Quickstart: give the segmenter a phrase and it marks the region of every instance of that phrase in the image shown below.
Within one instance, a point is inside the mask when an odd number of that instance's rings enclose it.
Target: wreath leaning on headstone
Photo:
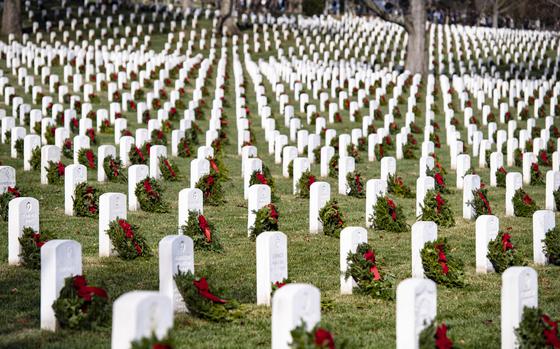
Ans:
[[[482,187],[472,191],[473,197],[472,201],[467,202],[467,205],[473,208],[475,213],[475,219],[481,215],[491,215],[492,211],[487,195],[488,190]]]
[[[536,162],[531,164],[530,175],[530,184],[533,185],[539,185],[544,184],[545,179],[543,174],[540,170],[539,166]]]
[[[437,326],[435,320],[422,331],[419,336],[419,349],[454,349],[453,342],[448,336],[446,332],[450,329],[445,323],[441,323],[441,325]]]
[[[435,165],[433,169],[426,168],[426,175],[434,178],[435,190],[443,194],[448,194],[451,192],[450,191],[446,184],[444,175],[442,173]]]
[[[164,156],[160,156],[159,159],[159,168],[161,172],[163,178],[168,181],[177,181],[178,179],[179,170],[177,165],[175,163]]]
[[[341,212],[337,202],[335,199],[330,199],[325,205],[319,212],[319,219],[323,226],[323,233],[328,236],[339,238],[341,230],[346,226]]]
[[[389,174],[387,180],[387,189],[388,193],[393,194],[398,197],[405,198],[414,198],[415,196],[410,187],[405,184],[402,178],[395,175]]]
[[[376,230],[383,230],[393,232],[403,232],[408,231],[410,227],[406,222],[406,218],[403,212],[402,207],[397,205],[394,200],[393,200],[387,196],[378,197],[378,198],[374,208],[374,212],[369,218],[369,222],[371,222]]]
[[[56,162],[50,161],[49,160],[47,167],[46,166],[47,176],[47,180],[48,184],[60,184],[64,182],[65,166],[61,161]]]
[[[298,194],[297,192],[298,197],[303,198],[309,198],[310,196],[310,186],[316,181],[316,177],[312,175],[310,171],[309,170],[302,173],[302,174],[298,182]]]
[[[174,349],[174,340],[169,334],[164,337],[165,338],[159,339],[154,332],[150,337],[144,337],[140,339],[136,340],[131,343],[131,349]]]
[[[82,182],[75,187],[73,201],[73,207],[75,216],[80,217],[97,217],[99,213],[99,189],[89,186],[86,182]]]
[[[395,283],[395,276],[387,273],[381,273],[380,268],[377,261],[375,252],[368,243],[362,243],[358,245],[355,253],[349,252],[347,256],[348,269],[345,274],[346,280],[350,277],[356,282],[358,292],[368,295],[374,298],[393,300],[395,295],[394,287]]]
[[[40,269],[40,265],[41,257],[40,252],[41,248],[47,241],[55,239],[55,236],[49,232],[44,230],[40,233],[35,231],[32,227],[24,227],[22,232],[22,236],[18,238],[21,248],[21,252],[19,256],[21,257],[23,266],[30,269]]]
[[[271,202],[277,202],[278,198],[275,192],[275,182],[273,177],[268,167],[263,164],[262,167],[262,171],[257,170],[252,172],[249,182],[250,187],[255,184],[264,184],[269,186],[271,190]]]
[[[505,188],[506,184],[506,177],[508,172],[507,171],[502,165],[495,173],[496,179],[496,183],[497,187],[501,187]]]
[[[346,179],[348,186],[348,190],[347,195],[353,197],[360,198],[364,198],[365,196],[364,182],[359,172],[354,171],[346,174]]]
[[[164,202],[163,197],[163,190],[159,182],[153,178],[147,177],[136,184],[135,193],[137,197],[139,205],[142,210],[147,212],[164,213],[168,212],[169,208],[168,204]]]
[[[31,157],[29,161],[29,162],[31,166],[32,170],[36,171],[40,169],[41,163],[41,147],[37,146],[32,151]]]
[[[263,232],[268,231],[278,231],[278,225],[279,213],[275,204],[271,203],[255,211],[252,212],[256,215],[254,225],[250,229],[250,239],[255,240],[257,236]]]
[[[9,202],[13,199],[20,197],[21,197],[21,193],[17,187],[8,187],[4,193],[0,194],[0,216],[4,221],[8,221],[9,213]]]
[[[338,166],[339,155],[337,154],[336,154],[332,156],[329,162],[329,171],[328,173],[329,177],[333,178],[337,178],[338,174],[339,167]]]
[[[214,225],[206,217],[195,210],[190,210],[188,214],[188,219],[185,225],[181,227],[183,234],[190,237],[193,241],[194,247],[197,250],[207,250],[217,252],[222,252],[223,248],[220,242],[219,235]]]
[[[110,222],[107,233],[115,250],[120,258],[126,260],[131,260],[140,257],[147,257],[152,255],[151,250],[144,236],[138,233],[138,227],[129,223],[126,219],[117,219]]]
[[[306,323],[302,320],[301,324],[290,331],[292,342],[289,344],[291,349],[343,349],[347,347],[347,342],[345,341],[336,340],[332,334],[327,329],[320,327],[318,323],[308,332]]]
[[[64,280],[64,285],[60,292],[59,296],[52,306],[57,320],[62,328],[77,329],[93,329],[101,327],[105,327],[110,324],[111,314],[111,306],[107,292],[102,288],[89,286],[84,275],[76,275],[68,277]]]
[[[433,241],[426,242],[420,253],[425,276],[438,284],[448,287],[465,287],[463,264],[461,260],[449,254],[450,249],[446,238],[440,238]]]
[[[560,345],[560,339],[558,329],[559,322],[553,320],[549,315],[545,313],[539,308],[525,307],[523,311],[522,318],[518,328],[515,329],[515,332],[519,346],[519,348],[558,348]]]
[[[224,195],[224,191],[221,185],[221,181],[213,174],[209,174],[202,176],[196,184],[195,187],[202,191],[205,204],[213,206],[218,206],[225,203]]]
[[[121,160],[116,159],[112,156],[108,156],[104,158],[103,165],[104,171],[106,176],[108,180],[112,182],[116,182],[125,183],[127,180],[126,172],[123,165]]]
[[[539,209],[539,208],[535,201],[521,188],[516,190],[516,191],[512,199],[514,208],[514,215],[518,217],[531,217],[535,211]]]
[[[543,240],[544,246],[544,253],[547,258],[549,263],[555,265],[560,265],[560,226],[557,226],[545,233],[545,239]]]
[[[95,169],[96,167],[97,162],[97,158],[95,154],[91,149],[83,148],[79,150],[78,155],[78,163],[83,165],[90,169]]]
[[[146,142],[140,148],[133,144],[128,154],[129,158],[131,164],[147,164],[149,155],[150,143]]]
[[[433,190],[428,190],[425,196],[423,204],[420,205],[422,212],[418,218],[418,220],[425,221],[431,221],[435,222],[438,226],[445,227],[451,227],[455,225],[455,221],[451,210],[447,202],[440,193]]]
[[[231,321],[242,316],[242,312],[239,308],[238,302],[233,300],[226,300],[219,297],[211,292],[209,286],[207,279],[205,277],[197,278],[189,271],[186,273],[179,271],[174,278],[178,289],[190,314],[196,317],[216,322],[226,322]]]
[[[511,227],[509,227],[506,232],[500,231],[494,240],[491,240],[488,244],[488,248],[487,257],[490,261],[494,269],[497,273],[501,273],[511,266],[524,266],[526,263],[523,258],[518,249],[516,249],[511,241]]]
[[[71,139],[70,138],[66,138],[63,143],[62,151],[62,155],[67,158],[70,159],[74,158],[73,157],[73,143]]]

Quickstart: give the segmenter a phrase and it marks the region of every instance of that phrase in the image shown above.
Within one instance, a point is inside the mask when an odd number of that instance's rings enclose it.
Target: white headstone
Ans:
[[[424,271],[421,258],[420,252],[424,247],[425,243],[429,241],[433,241],[437,239],[437,224],[432,221],[418,221],[412,225],[411,241],[412,257],[412,277],[417,278],[424,278]]]
[[[87,170],[85,166],[80,164],[70,164],[65,169],[64,182],[65,202],[65,214],[69,216],[74,216],[74,211],[73,209],[74,205],[74,192],[77,185],[87,181]]]
[[[175,282],[174,277],[179,271],[185,273],[189,271],[194,274],[194,257],[193,242],[190,237],[182,235],[171,235],[163,238],[159,243],[159,289],[160,293],[168,297],[171,301],[175,312],[186,312],[187,308]]]
[[[121,193],[105,193],[99,196],[99,257],[109,257],[113,252],[113,247],[107,231],[111,222],[117,219],[127,219],[127,202],[126,195]]]
[[[538,210],[533,213],[533,260],[536,265],[544,265],[548,262],[546,256],[544,253],[543,248],[544,246],[543,241],[548,231],[555,228],[555,215],[553,211],[547,210]]]
[[[362,227],[345,227],[340,234],[340,286],[341,294],[352,294],[352,291],[356,284],[352,277],[346,278],[345,274],[348,268],[347,257],[350,252],[355,253],[358,245],[362,243],[367,243],[367,230]]]
[[[475,230],[476,240],[476,272],[485,274],[494,270],[490,261],[487,257],[488,249],[488,243],[496,238],[499,230],[499,218],[493,215],[481,215],[476,220]]]
[[[34,231],[39,232],[39,202],[37,199],[30,197],[19,197],[11,200],[8,205],[8,263],[11,265],[19,265],[21,262],[21,246],[18,239],[22,236],[23,229],[27,227],[32,228]]]
[[[270,305],[272,287],[272,283],[281,282],[288,277],[287,236],[281,232],[263,232],[257,236],[256,241],[257,297],[257,305]]]
[[[149,176],[149,169],[147,165],[133,165],[128,168],[128,209],[131,211],[136,211],[140,209],[140,206],[137,198],[135,194],[135,190],[138,182],[143,180]]]

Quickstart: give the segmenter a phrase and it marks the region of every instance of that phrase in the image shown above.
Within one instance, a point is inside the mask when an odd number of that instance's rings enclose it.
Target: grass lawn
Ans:
[[[256,305],[256,278],[255,243],[246,237],[247,204],[243,198],[243,181],[240,175],[241,158],[237,154],[237,133],[235,127],[235,101],[231,46],[227,46],[229,79],[226,84],[226,99],[229,103],[224,112],[230,123],[225,130],[231,142],[224,149],[223,158],[232,180],[225,184],[226,204],[218,207],[205,206],[204,214],[216,225],[225,248],[225,253],[195,252],[195,270],[198,275],[208,275],[211,285],[223,290],[223,294],[244,304],[247,314],[239,321],[216,324],[181,314],[175,316],[174,336],[178,348],[237,348],[270,347],[271,308]],[[292,180],[281,177],[281,168],[269,154],[258,114],[253,85],[245,70],[247,100],[259,156],[274,174],[279,196],[280,230],[288,236],[288,274],[293,281],[312,284],[320,288],[322,299],[327,301],[322,312],[322,323],[338,337],[347,339],[351,348],[395,348],[395,302],[376,300],[360,295],[339,295],[339,239],[308,233],[308,200],[295,198],[292,194]],[[9,145],[0,145],[0,161],[17,169],[17,186],[24,195],[37,198],[40,203],[41,228],[55,233],[58,238],[75,240],[82,244],[84,273],[92,284],[106,287],[112,299],[132,290],[158,290],[158,256],[131,261],[98,257],[98,219],[70,217],[64,215],[64,186],[41,185],[39,172],[23,172],[23,159],[10,159]],[[501,278],[499,274],[475,275],[475,224],[462,219],[462,192],[453,189],[448,196],[457,223],[455,227],[438,229],[439,236],[447,237],[453,248],[452,253],[462,258],[465,264],[467,286],[462,289],[449,289],[438,286],[438,318],[451,326],[450,335],[456,343],[466,348],[500,348],[500,298]],[[110,346],[111,329],[81,332],[62,330],[54,334],[39,330],[40,290],[40,272],[7,265],[7,222],[0,222],[0,260],[0,348],[106,348]],[[140,227],[155,252],[160,238],[177,233],[177,200],[179,191],[189,186],[189,159],[172,158],[179,166],[182,179],[178,182],[164,182],[165,196],[172,209],[166,214],[128,212],[128,220]],[[381,259],[384,270],[395,274],[399,281],[411,276],[410,233],[391,233],[369,230],[369,241]],[[504,217],[504,188],[490,188],[489,200],[502,228],[513,226],[513,241],[529,262],[532,257],[532,219]],[[560,313],[560,269],[552,266],[536,267],[539,277],[539,305],[556,318]],[[365,222],[365,200],[338,195],[337,179],[325,178],[331,185],[331,195],[339,201],[348,226],[363,226]],[[418,175],[418,160],[398,160],[397,172],[413,189]],[[380,162],[367,162],[367,153],[363,152],[356,168],[367,179],[380,177]],[[104,192],[127,192],[127,184],[96,182],[96,171],[88,170],[88,181]],[[265,79],[265,86],[278,130],[287,133],[270,85]],[[446,179],[449,186],[455,186],[455,172],[450,170],[448,146],[443,145],[436,151],[448,173]],[[396,202],[403,206],[409,225],[415,222],[415,200],[396,198]],[[544,202],[545,186],[526,187],[542,208]],[[340,135],[362,125],[349,122],[345,111],[343,123],[334,125]],[[160,50],[167,38],[166,34],[154,34],[152,38],[154,50]],[[138,128],[135,111],[123,114],[132,130]],[[438,134],[445,144],[444,114],[436,113],[436,120],[442,127]],[[99,134],[99,144],[113,144],[113,134]],[[13,86],[17,85],[4,59],[0,65]],[[475,167],[485,183],[489,183],[489,170]],[[207,129],[210,111],[207,107],[204,120],[198,122],[203,130]],[[31,97],[18,87],[15,92],[31,104]],[[99,93],[102,103],[93,108],[108,107],[105,93]],[[206,83],[208,90],[214,91],[215,74]],[[406,105],[400,105],[404,118],[395,120],[403,127]],[[319,176],[319,164],[313,164],[312,173]],[[418,125],[424,125],[424,114],[417,118]],[[284,48],[294,43],[290,33],[291,40],[282,43]],[[266,58],[269,54],[257,54],[252,59]],[[0,103],[9,116],[12,108]],[[424,111],[424,90],[419,109]],[[213,97],[211,92],[205,101],[210,105]],[[442,111],[442,99],[438,96],[437,103]],[[375,121],[376,127],[383,127],[383,121]],[[62,68],[54,68],[55,73],[62,74]],[[538,126],[545,127],[542,119],[537,121]],[[210,24],[204,20],[201,25],[209,28]],[[184,101],[188,102],[192,95],[188,93]],[[415,135],[420,143],[423,135]],[[201,53],[208,54],[208,45]],[[462,122],[462,112],[456,114]],[[466,140],[466,127],[462,138]]]

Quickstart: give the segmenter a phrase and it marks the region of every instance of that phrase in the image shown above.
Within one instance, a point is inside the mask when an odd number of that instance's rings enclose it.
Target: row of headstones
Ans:
[[[192,253],[192,240],[186,236],[166,236],[160,243],[160,291],[133,291],[122,295],[116,299],[113,305],[112,349],[129,348],[131,342],[154,334],[162,340],[173,326],[174,311],[187,311],[186,307],[179,308],[176,302],[177,289],[173,279],[175,269],[194,272],[194,257]],[[288,348],[292,340],[291,331],[304,322],[306,330],[310,331],[321,319],[320,291],[314,286],[294,283],[286,285],[275,292],[272,298],[272,348]],[[437,288],[433,281],[421,278],[413,278],[402,281],[397,287],[396,334],[397,348],[406,348],[417,347],[420,332],[434,320],[437,312]],[[81,244],[71,240],[53,240],[46,243],[41,250],[41,329],[55,331],[58,325],[51,305],[57,299],[65,278],[82,274]],[[516,346],[515,329],[520,323],[524,307],[538,307],[538,282],[536,270],[528,267],[511,267],[502,274],[501,312],[501,341],[503,349]],[[266,260],[269,267],[278,263],[285,264],[285,254],[271,252],[286,244],[285,235],[279,232],[267,232],[257,243],[257,250],[264,246],[263,254],[258,254],[258,260]],[[267,270],[268,281],[284,275],[271,274]],[[270,298],[270,285],[269,281],[267,296]]]

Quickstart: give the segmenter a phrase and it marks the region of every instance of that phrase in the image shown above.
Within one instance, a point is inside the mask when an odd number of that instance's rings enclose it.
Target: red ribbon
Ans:
[[[531,205],[533,204],[533,200],[532,199],[528,194],[524,194],[523,199],[524,204],[527,205]]]
[[[16,197],[16,198],[21,196],[21,193],[14,187],[8,187],[7,190],[7,192],[11,194],[12,196]]]
[[[360,176],[358,175],[356,175],[355,178],[355,185],[356,183],[358,193],[361,193],[362,191],[362,185],[360,180]]]
[[[266,184],[264,185],[268,184],[267,180],[264,175],[260,172],[256,172],[256,179],[262,184]]]
[[[199,280],[193,280],[193,285],[197,288],[199,295],[215,303],[225,304],[227,301],[220,298],[212,294],[209,290],[209,286],[207,281],[204,277]]]
[[[119,220],[118,222],[119,226],[123,229],[126,238],[132,240],[135,249],[138,255],[142,255],[142,249],[134,238],[135,234],[130,224],[125,220]]]
[[[79,128],[79,122],[76,118],[72,118],[71,123],[72,121],[73,126],[77,128],[78,126]]]
[[[393,221],[396,221],[396,205],[392,199],[386,198],[387,205],[389,206],[389,212]]]
[[[481,192],[483,191],[478,190],[478,195],[479,197],[483,202],[484,203],[487,210],[488,214],[492,214],[492,211],[489,203],[487,199],[483,193]]]
[[[278,213],[274,204],[268,204],[267,207],[268,207],[270,212],[270,216],[273,220],[277,222],[279,217],[279,213]]]
[[[436,244],[435,246],[436,250],[438,253],[438,261],[442,269],[443,274],[447,275],[448,271],[449,273],[449,268],[447,264],[447,258],[444,252],[443,245],[444,244]]]
[[[109,298],[105,290],[101,288],[95,287],[87,286],[87,281],[83,275],[78,275],[73,277],[73,286],[77,292],[78,296],[82,299],[87,302],[91,301],[94,295],[103,298]]]
[[[374,277],[374,280],[380,280],[380,274],[376,265],[375,257],[375,253],[371,250],[367,250],[363,255],[364,259],[372,264],[370,268],[370,273],[372,273]]]
[[[172,168],[168,160],[166,159],[164,159],[164,164],[170,173],[170,174],[172,177],[176,177],[176,173],[175,172]]]
[[[321,347],[319,348],[328,347],[328,349],[335,349],[335,344],[334,339],[331,333],[325,329],[321,328],[317,328],[314,335],[314,343],[316,347]]]
[[[314,176],[310,176],[308,179],[308,187],[310,187],[314,182],[315,184],[316,178]]]
[[[503,252],[513,249],[513,245],[510,241],[511,237],[511,235],[507,233],[506,233],[502,235],[501,243],[502,241],[502,248]]]
[[[278,289],[286,285],[286,283],[280,282],[278,281],[274,283],[274,286]]]
[[[198,221],[199,227],[203,232],[206,238],[207,242],[212,243],[211,232],[209,225],[207,221],[203,215],[199,215],[198,217]]]
[[[453,343],[447,336],[447,325],[443,324],[436,328],[435,341],[436,349],[452,349],[453,345]]]
[[[548,158],[546,151],[541,151],[539,155],[540,155],[540,159],[544,164],[548,164],[549,161]]]
[[[40,248],[46,243],[41,241],[40,242],[41,234],[38,233],[34,233],[32,236],[32,237],[37,248]]]
[[[93,169],[94,167],[95,169],[94,155],[92,151],[90,150],[86,151],[86,155],[85,153],[87,159],[89,168]]]
[[[113,172],[113,176],[116,177],[118,177],[119,173],[118,171],[118,167],[113,159],[110,159],[110,168]]]
[[[537,163],[533,163],[532,166],[532,171],[535,172],[539,172],[539,167]]]
[[[219,173],[220,172],[218,167],[214,159],[210,158],[210,165],[213,170],[217,173]]]
[[[498,170],[498,172],[503,174],[507,174],[507,172],[504,167],[500,167]]]
[[[438,172],[439,173],[436,173],[434,177],[435,179],[437,184],[443,188],[445,188],[445,184],[442,174]]]
[[[560,348],[560,340],[558,336],[558,322],[553,321],[549,316],[545,314],[545,315],[542,316],[542,321],[546,324],[552,328],[550,329],[545,328],[543,332],[543,334],[546,340],[546,345],[556,349]]]
[[[445,200],[441,197],[440,193],[438,193],[435,198],[437,205],[437,213],[439,214],[444,204],[445,206]]]
[[[136,146],[135,147],[135,151],[138,155],[140,158],[143,163],[145,160],[144,156],[141,150]]]
[[[159,198],[159,194],[153,190],[152,185],[151,187],[150,179],[148,178],[146,178],[143,183],[144,188],[149,196],[156,198]]]
[[[206,184],[209,186],[213,186],[213,185],[215,181],[214,177],[210,175],[209,175],[206,180]]]

